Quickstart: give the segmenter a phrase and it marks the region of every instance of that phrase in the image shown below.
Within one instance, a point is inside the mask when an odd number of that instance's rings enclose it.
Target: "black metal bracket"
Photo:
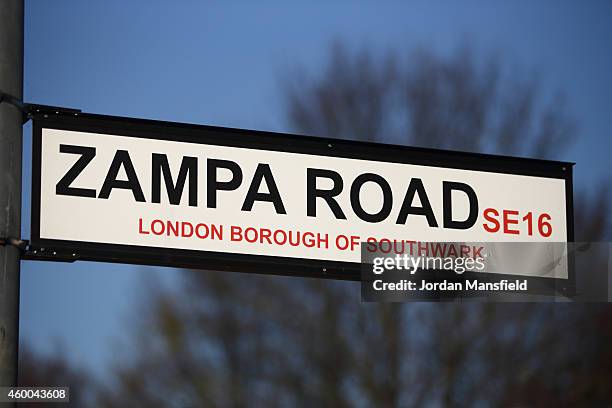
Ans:
[[[0,247],[5,246],[12,246],[18,249],[21,254],[20,258],[23,260],[39,260],[61,262],[73,262],[79,259],[78,253],[68,252],[64,250],[60,250],[41,248],[35,248],[29,245],[29,241],[10,237],[5,238],[0,238]]]
[[[35,104],[25,103],[18,98],[2,91],[0,91],[0,103],[6,103],[11,105],[18,109],[22,114],[22,124],[26,123],[36,114],[48,115],[55,114],[53,115],[65,114],[77,116],[82,112],[78,109],[67,108],[48,105]]]
[[[41,247],[40,248],[36,247],[28,246],[26,250],[23,253],[21,259],[26,260],[37,260],[59,262],[67,262],[71,263],[79,259],[79,257],[77,253],[64,250],[60,250]]]
[[[79,109],[60,107],[48,105],[32,104],[28,103],[24,104],[25,110],[27,117],[24,121],[24,124],[35,115],[39,114],[48,117],[45,115],[66,115],[77,116],[83,112]]]
[[[27,250],[28,244],[28,240],[24,240],[16,238],[8,237],[3,237],[5,238],[0,238],[0,246],[12,246],[17,248],[22,252]]]
[[[25,110],[24,109],[24,105],[22,101],[14,96],[10,94],[4,92],[0,90],[0,103],[6,103],[10,104],[14,106],[21,111]]]

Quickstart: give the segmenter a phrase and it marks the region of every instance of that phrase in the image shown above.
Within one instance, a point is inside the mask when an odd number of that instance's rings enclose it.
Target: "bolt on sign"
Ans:
[[[567,242],[573,240],[572,163],[568,163],[426,149],[263,132],[85,114],[59,114],[35,115],[33,130],[33,172],[31,256],[64,260],[75,259],[245,271],[288,275],[354,278],[360,262],[360,244],[382,241],[463,242]],[[555,277],[569,278],[567,271]]]

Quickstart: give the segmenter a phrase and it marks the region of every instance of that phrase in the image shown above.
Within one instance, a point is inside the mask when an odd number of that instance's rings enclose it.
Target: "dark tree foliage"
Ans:
[[[161,291],[151,298],[151,324],[142,328],[138,351],[118,371],[120,388],[102,400],[106,406],[166,404],[168,392],[181,400],[175,406],[385,406],[460,405],[513,406],[542,404],[574,406],[610,401],[609,382],[612,360],[604,339],[612,332],[609,307],[568,304],[361,304],[358,285],[353,283],[195,271],[189,271],[181,294]],[[378,58],[368,52],[350,53],[336,47],[323,74],[312,80],[297,79],[289,83],[287,95],[288,119],[296,131],[307,134],[391,142],[420,146],[554,158],[576,138],[577,128],[561,97],[545,98],[533,79],[524,79],[504,70],[499,58],[482,59],[466,48],[449,57],[418,51],[402,62],[398,56]],[[609,231],[609,202],[604,188],[600,195],[578,200],[577,239],[603,241]]]
[[[385,304],[361,303],[358,283],[204,271],[186,271],[180,290],[152,289],[141,323],[134,328],[133,343],[118,358],[114,384],[99,391],[97,405],[107,407],[286,406],[323,407],[364,406],[566,406],[609,405],[611,398],[612,353],[607,343],[612,336],[612,312],[607,305],[532,303],[431,303]],[[311,80],[296,76],[287,86],[287,111],[291,126],[299,133],[441,148],[554,158],[575,139],[578,130],[561,97],[547,98],[535,81],[506,70],[498,57],[480,58],[467,48],[447,57],[420,50],[403,59],[396,55],[381,58],[369,52],[353,53],[336,47],[323,74]],[[609,201],[605,188],[598,196],[578,195],[576,227],[578,240],[595,241],[609,239]]]
[[[45,387],[70,387],[70,403],[20,403],[18,407],[40,407],[43,405],[46,407],[80,407],[87,406],[90,401],[87,394],[93,385],[85,371],[76,368],[69,364],[67,360],[61,356],[66,353],[58,352],[51,355],[46,355],[35,352],[28,346],[21,346],[19,353],[18,387],[32,387],[36,386]]]

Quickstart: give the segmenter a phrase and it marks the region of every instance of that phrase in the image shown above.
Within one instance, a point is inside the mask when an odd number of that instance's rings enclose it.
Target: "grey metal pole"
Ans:
[[[22,142],[22,113],[17,107],[7,103],[0,103],[0,238],[19,238],[21,231],[21,176]],[[0,386],[14,386],[17,382],[17,374],[19,310],[20,256],[19,249],[12,245],[0,246]],[[0,90],[22,101],[23,81],[23,25],[24,11],[23,0],[0,0]]]

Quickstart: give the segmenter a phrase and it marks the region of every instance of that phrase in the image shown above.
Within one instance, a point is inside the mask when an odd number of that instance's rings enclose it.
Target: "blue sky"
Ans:
[[[597,182],[610,181],[609,155],[612,149],[609,127],[612,115],[612,54],[610,50],[612,2],[496,2],[492,1],[448,2],[226,2],[137,0],[131,1],[26,0],[25,31],[25,102],[80,108],[86,112],[287,132],[280,79],[299,68],[316,75],[324,65],[332,43],[337,40],[351,47],[404,52],[423,46],[445,54],[465,42],[474,43],[478,50],[500,52],[509,66],[540,75],[543,91],[565,90],[570,108],[578,120],[581,137],[561,159],[576,161],[576,187],[593,189]],[[74,362],[102,374],[115,353],[116,340],[129,335],[129,328],[140,308],[147,281],[157,276],[172,283],[180,272],[171,269],[82,262],[71,264],[23,261],[21,284],[21,341],[47,352],[62,346],[65,354]],[[29,237],[30,125],[24,127],[24,236]]]

